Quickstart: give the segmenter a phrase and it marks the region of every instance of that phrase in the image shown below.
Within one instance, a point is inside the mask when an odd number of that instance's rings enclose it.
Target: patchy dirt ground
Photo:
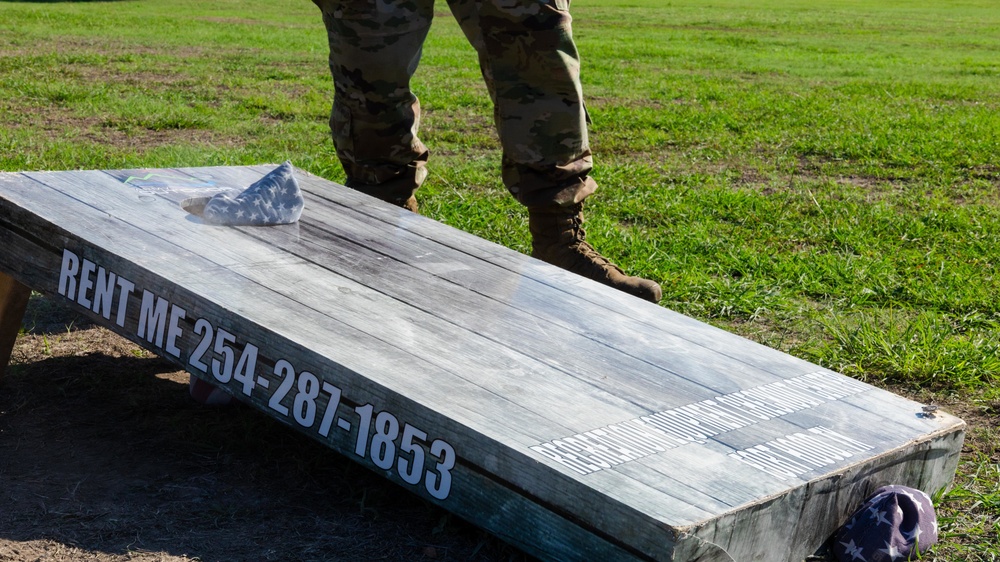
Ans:
[[[86,323],[50,301],[33,296],[26,318],[27,333],[18,338],[11,365],[0,385],[0,562],[241,561],[430,560],[529,560],[525,555],[313,442],[244,406],[211,410],[194,403],[187,394],[187,374],[105,329]]]

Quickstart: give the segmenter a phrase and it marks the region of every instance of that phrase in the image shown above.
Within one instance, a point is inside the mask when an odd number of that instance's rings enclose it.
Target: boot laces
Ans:
[[[620,273],[624,274],[623,270],[613,263],[594,248],[586,241],[586,233],[583,227],[583,218],[582,213],[578,212],[572,218],[571,228],[574,241],[571,246],[582,259],[602,269],[612,269]]]

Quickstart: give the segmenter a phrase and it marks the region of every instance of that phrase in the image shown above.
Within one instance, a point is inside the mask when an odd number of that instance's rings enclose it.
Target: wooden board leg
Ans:
[[[0,273],[0,376],[1,378],[8,364],[23,318],[31,293],[30,288],[4,273]]]

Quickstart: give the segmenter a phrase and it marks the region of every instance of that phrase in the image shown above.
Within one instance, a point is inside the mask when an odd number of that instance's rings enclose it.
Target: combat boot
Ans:
[[[411,196],[406,200],[398,199],[388,200],[386,201],[397,206],[408,210],[414,213],[419,213],[419,206],[415,196]]]
[[[415,213],[419,212],[419,207],[415,196],[411,195],[401,197],[384,189],[380,189],[380,186],[370,186],[349,180],[345,184],[346,186],[394,205],[411,211]]]
[[[427,172],[423,160],[412,164],[395,169],[390,173],[378,174],[370,173],[371,184],[349,175],[345,182],[345,186],[418,214],[419,208],[414,193],[426,178]]]
[[[532,237],[532,256],[536,258],[646,300],[658,303],[662,296],[662,289],[655,281],[633,276],[629,276],[594,249],[586,240],[583,226],[582,203],[568,207],[549,207],[541,209],[529,209],[529,227]]]

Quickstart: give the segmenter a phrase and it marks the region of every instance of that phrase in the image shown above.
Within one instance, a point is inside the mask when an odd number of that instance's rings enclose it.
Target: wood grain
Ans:
[[[918,404],[627,295],[298,170],[307,206],[298,224],[266,228],[209,226],[180,209],[180,200],[250,184],[274,166],[0,174],[0,242],[6,253],[0,271],[52,298],[72,301],[80,312],[224,389],[256,408],[539,557],[552,560],[749,560],[799,562],[831,534],[877,485],[908,484],[932,492],[951,483],[965,426],[949,414],[923,418]],[[257,350],[253,383],[217,379],[207,367]],[[109,282],[111,273],[132,286],[132,291],[108,292],[99,305],[96,284]],[[293,366],[288,394],[276,397],[285,364]],[[431,451],[435,440],[454,448],[455,458]],[[418,459],[424,457],[419,471],[408,473],[397,464]],[[446,474],[453,481],[448,495],[434,487]],[[401,435],[417,429],[418,454]],[[315,389],[336,387],[341,401],[331,403],[330,394]],[[202,352],[198,347],[207,332],[213,339]]]

